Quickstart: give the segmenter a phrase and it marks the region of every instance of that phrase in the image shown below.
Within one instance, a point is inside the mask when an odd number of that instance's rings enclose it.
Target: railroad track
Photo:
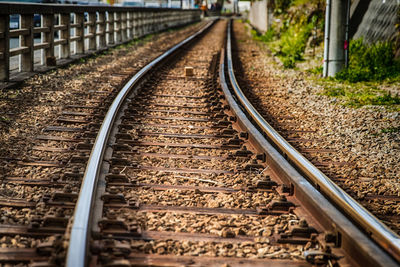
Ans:
[[[400,233],[399,215],[395,210],[400,200],[395,187],[397,175],[396,166],[390,166],[390,157],[376,164],[360,159],[354,159],[354,153],[349,151],[353,144],[329,138],[330,133],[342,132],[335,130],[338,125],[329,125],[330,120],[340,120],[338,115],[333,118],[321,118],[319,108],[315,108],[315,112],[309,112],[313,109],[307,106],[308,102],[311,106],[316,102],[320,102],[318,94],[311,89],[305,73],[296,78],[282,79],[268,67],[262,68],[261,65],[268,66],[272,62],[266,63],[263,53],[267,53],[266,47],[259,46],[257,42],[250,41],[243,24],[236,21],[233,25],[233,56],[237,80],[247,98],[268,122],[276,130],[293,146],[332,180],[381,220],[396,233]],[[303,93],[314,98],[303,102],[299,99]],[[376,184],[377,180],[380,175],[384,176],[385,184]],[[348,132],[347,136],[357,142],[356,134]],[[259,67],[263,71],[255,71],[251,68]],[[368,154],[375,155],[373,151],[368,150]],[[368,148],[368,143],[360,143]],[[248,62],[247,58],[254,59]],[[360,121],[365,120],[358,117]]]
[[[269,139],[280,139],[271,129],[262,124],[243,97],[234,77],[230,47],[230,28],[226,31],[227,21],[218,21],[173,48],[138,72],[119,92],[113,91],[103,94],[97,101],[105,104],[91,108],[75,105],[67,123],[89,122],[81,117],[100,114],[81,131],[80,136],[64,134],[73,127],[60,126],[47,129],[61,134],[38,136],[48,144],[37,149],[45,153],[63,150],[62,142],[76,142],[79,154],[65,155],[55,161],[35,162],[35,167],[56,168],[50,175],[29,180],[20,179],[22,184],[52,187],[54,181],[60,189],[33,205],[26,201],[14,202],[9,206],[23,214],[28,204],[36,208],[35,214],[28,209],[30,218],[28,227],[0,227],[3,236],[22,236],[29,241],[34,237],[37,244],[28,248],[0,250],[0,261],[40,266],[56,265],[82,266],[86,264],[104,266],[172,266],[179,265],[276,266],[291,265],[300,266],[316,264],[331,266],[361,265],[372,266],[396,266],[396,244],[386,242],[378,233],[366,228],[375,238],[374,242],[349,220],[350,213],[344,214],[335,208],[340,202],[329,194],[325,185],[312,179],[306,168],[301,170],[312,183],[318,184],[321,192],[337,202],[333,205],[292,167],[249,121],[243,111],[248,112],[251,118]],[[78,163],[74,168],[57,172],[67,160]],[[279,142],[275,144],[293,162],[297,162]],[[184,67],[193,67],[195,75],[184,75]],[[394,252],[391,256],[375,243],[388,247]],[[221,50],[225,45],[225,32],[228,38],[226,48]],[[80,194],[75,188],[81,183]],[[50,212],[43,208],[52,206]]]

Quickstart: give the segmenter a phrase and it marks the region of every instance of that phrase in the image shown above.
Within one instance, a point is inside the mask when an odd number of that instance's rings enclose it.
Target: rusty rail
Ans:
[[[69,60],[78,58],[84,55],[109,48],[141,37],[148,34],[194,22],[200,20],[200,10],[158,8],[96,6],[36,4],[5,3],[0,3],[0,81],[10,81],[10,59],[14,56],[18,66],[17,72],[30,73],[52,67]],[[18,28],[10,29],[10,15],[19,16]],[[10,38],[19,38],[18,47],[10,48]],[[41,51],[40,60],[35,60],[35,51]],[[40,15],[40,25],[33,20]],[[35,41],[34,37],[40,35]]]

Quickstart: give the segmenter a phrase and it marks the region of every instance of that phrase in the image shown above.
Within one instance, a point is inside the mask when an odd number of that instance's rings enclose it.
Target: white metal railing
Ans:
[[[95,51],[102,50],[143,36],[147,34],[190,23],[200,20],[200,10],[156,8],[130,7],[97,6],[12,3],[8,3],[0,3],[0,81],[9,81],[11,72],[32,72],[42,66],[55,66],[61,60]]]

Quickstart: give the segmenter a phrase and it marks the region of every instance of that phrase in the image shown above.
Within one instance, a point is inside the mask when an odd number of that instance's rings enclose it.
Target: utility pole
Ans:
[[[351,1],[349,0],[347,0],[346,12],[346,16],[345,33],[345,41],[344,45],[345,53],[345,68],[348,68],[349,66],[349,35],[350,19],[350,15]]]
[[[345,65],[345,51],[346,29],[346,23],[348,0],[327,0],[327,9],[325,33],[324,65],[324,77],[333,76],[341,70]]]
[[[326,0],[326,4],[325,21],[324,40],[324,53],[323,72],[323,77],[327,77],[328,76],[328,72],[329,52],[329,48],[330,32],[330,28],[331,8],[331,0]]]

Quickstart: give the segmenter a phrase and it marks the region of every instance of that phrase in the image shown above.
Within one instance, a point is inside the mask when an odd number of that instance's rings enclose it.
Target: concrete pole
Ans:
[[[344,45],[345,53],[345,67],[348,68],[349,64],[349,32],[350,16],[351,0],[347,0],[346,12],[346,16],[345,35],[345,41]]]
[[[327,77],[328,75],[328,69],[329,49],[330,32],[331,10],[331,0],[326,0],[326,4],[325,21],[324,41],[324,53],[323,72],[323,77]]]
[[[345,61],[345,52],[344,48],[345,38],[346,13],[347,5],[347,0],[333,0],[331,3],[330,29],[329,33],[330,37],[329,39],[328,76],[333,76],[340,71],[344,67]]]

